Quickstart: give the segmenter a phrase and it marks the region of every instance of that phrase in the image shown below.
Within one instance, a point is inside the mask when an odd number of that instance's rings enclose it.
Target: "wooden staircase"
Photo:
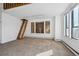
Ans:
[[[3,9],[5,10],[17,7],[25,5],[28,5],[32,3],[3,3]]]
[[[26,19],[22,19],[22,24],[18,35],[17,39],[23,39],[24,38],[24,34],[27,26],[28,21]]]

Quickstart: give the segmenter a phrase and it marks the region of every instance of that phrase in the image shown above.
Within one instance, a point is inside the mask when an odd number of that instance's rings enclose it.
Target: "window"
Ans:
[[[72,10],[66,14],[65,13],[64,19],[65,23],[64,21],[65,31],[65,36],[76,39],[79,39],[79,6],[75,6],[77,7],[73,8],[73,10]]]
[[[44,33],[44,22],[36,22],[36,33]]]
[[[70,25],[69,20],[69,14],[65,15],[65,23],[66,21],[65,26],[65,36],[68,36],[69,38],[69,23]]]
[[[66,32],[67,28],[67,15],[65,15],[64,18],[64,26],[65,32],[64,30],[64,35],[67,36],[67,30]]]
[[[50,33],[50,21],[46,21],[44,22],[31,22],[31,33]],[[45,27],[44,28],[44,26],[45,26]],[[45,29],[45,30],[44,31],[44,29]]]
[[[31,25],[31,33],[34,33],[34,22],[32,22]]]
[[[73,19],[72,17],[72,38],[79,39],[79,18],[78,15],[79,17],[79,12],[78,8],[79,8],[77,5],[73,10],[72,15]]]
[[[46,21],[45,24],[45,33],[50,33],[50,21]]]

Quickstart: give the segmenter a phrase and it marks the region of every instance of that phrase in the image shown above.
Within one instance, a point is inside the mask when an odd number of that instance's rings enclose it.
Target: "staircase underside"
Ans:
[[[17,7],[25,5],[28,5],[32,3],[3,3],[3,6],[4,10],[5,10]]]

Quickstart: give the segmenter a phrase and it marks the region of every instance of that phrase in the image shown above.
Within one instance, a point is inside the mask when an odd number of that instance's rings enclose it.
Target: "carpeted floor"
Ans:
[[[30,38],[26,38],[22,40],[16,40],[8,43],[2,44],[0,46],[0,56],[34,56],[45,51],[47,51],[51,49],[52,49],[53,53],[52,57],[53,56],[74,56],[74,54],[67,49],[64,45],[59,42],[54,41],[50,39],[40,39]]]

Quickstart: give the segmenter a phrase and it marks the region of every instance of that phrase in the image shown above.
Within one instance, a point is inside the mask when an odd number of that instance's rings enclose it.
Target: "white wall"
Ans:
[[[2,7],[3,7],[1,3],[0,4],[0,42],[1,44],[2,34],[2,19],[1,21],[2,13]]]
[[[55,16],[55,39],[56,41],[60,41],[61,39],[61,17],[59,16]]]
[[[0,20],[0,42],[1,44],[2,34],[2,23],[1,25],[2,21],[1,23],[1,17]]]
[[[2,30],[1,19],[0,20],[0,42],[1,44],[2,34]],[[1,15],[0,14],[0,16],[1,16]]]
[[[55,21],[54,23],[54,18],[52,19],[38,19],[34,20],[36,19],[33,20],[33,19],[29,21],[28,22],[26,31],[25,36],[27,37],[31,37],[44,38],[50,38],[50,39],[54,38],[54,33],[55,33],[54,29],[54,25]],[[31,33],[31,22],[43,22],[44,21],[50,21],[50,34],[49,34],[43,33],[45,34],[39,33]]]
[[[18,33],[19,30],[21,25],[21,20],[14,17],[8,14],[4,13],[2,13],[2,38],[1,43],[5,43],[11,41],[16,40]]]

